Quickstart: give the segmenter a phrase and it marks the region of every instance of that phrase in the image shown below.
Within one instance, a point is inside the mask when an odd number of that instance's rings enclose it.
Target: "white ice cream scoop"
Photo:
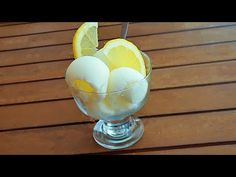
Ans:
[[[91,90],[93,90],[93,92],[100,93],[106,93],[107,89],[109,76],[110,72],[108,67],[99,59],[95,57],[91,56],[83,56],[79,58],[74,60],[69,66],[66,72],[66,78],[67,82],[73,86],[76,86],[78,89],[89,92]],[[76,84],[77,81],[80,84]]]
[[[81,103],[85,106],[94,102],[97,102],[101,100],[105,97],[108,85],[108,83],[110,72],[108,67],[99,59],[95,57],[91,56],[83,56],[73,61],[69,66],[66,72],[66,81],[70,88],[74,97],[76,96],[76,97],[80,98]],[[98,93],[104,93],[102,94],[96,94]]]
[[[110,79],[108,88],[108,92],[115,92],[124,90],[126,91],[121,92],[127,100],[129,102],[132,104],[137,104],[142,101],[145,97],[148,89],[148,84],[144,76],[137,71],[131,68],[125,67],[121,67],[113,70],[112,71],[110,75]]]

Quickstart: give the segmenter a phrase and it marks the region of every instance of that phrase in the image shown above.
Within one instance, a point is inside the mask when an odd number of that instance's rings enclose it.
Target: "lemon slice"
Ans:
[[[107,42],[103,48],[96,52],[94,56],[98,57],[100,59],[109,67],[110,71],[120,67],[128,67],[133,69],[139,72],[144,76],[146,76],[146,71],[144,61],[142,56],[140,52],[136,46],[130,42],[124,39],[115,39],[108,42]]]
[[[81,56],[91,56],[95,54],[97,50],[96,47],[98,47],[98,37],[97,33],[98,23],[96,22],[87,22],[80,26],[80,27],[76,32],[73,38],[73,51],[74,57],[75,59]]]

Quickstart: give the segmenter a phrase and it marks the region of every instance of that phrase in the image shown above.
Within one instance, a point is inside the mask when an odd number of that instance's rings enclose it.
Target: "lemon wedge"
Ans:
[[[100,59],[109,67],[110,71],[120,67],[128,67],[133,69],[137,71],[143,75],[144,76],[146,76],[146,71],[144,61],[142,56],[140,52],[136,46],[130,42],[124,39],[115,39],[108,42],[107,42],[103,48],[96,52],[94,56],[99,58]]]
[[[98,23],[96,22],[87,22],[82,25],[78,29],[75,34],[73,38],[73,50],[74,58],[77,59],[78,57],[85,56],[91,56],[95,54],[97,50],[98,44],[98,37],[97,33]]]

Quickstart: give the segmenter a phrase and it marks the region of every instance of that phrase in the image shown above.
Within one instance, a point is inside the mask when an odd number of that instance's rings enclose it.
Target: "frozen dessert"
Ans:
[[[134,112],[139,107],[142,105],[146,97],[148,89],[148,83],[145,78],[147,74],[144,60],[140,51],[134,44],[127,40],[123,39],[114,39],[107,42],[102,49],[98,49],[98,34],[97,36],[98,23],[94,22],[86,22],[76,32],[73,39],[73,52],[75,60],[68,66],[66,73],[66,81],[69,86],[78,105],[85,113],[97,119],[110,119],[114,120]]]

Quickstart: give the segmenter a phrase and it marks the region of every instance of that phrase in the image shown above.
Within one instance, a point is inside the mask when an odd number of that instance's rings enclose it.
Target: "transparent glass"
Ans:
[[[91,117],[96,120],[100,120],[96,124],[93,131],[93,136],[95,141],[100,145],[106,148],[111,149],[119,149],[128,147],[136,143],[142,136],[144,132],[144,127],[142,121],[137,117],[133,115],[136,112],[144,105],[148,97],[150,90],[150,82],[151,78],[152,66],[150,59],[143,51],[141,53],[144,59],[147,74],[145,78],[134,83],[133,83],[126,89],[114,92],[103,93],[87,92],[80,90],[74,89],[65,76],[66,82],[79,109],[86,115]]]

